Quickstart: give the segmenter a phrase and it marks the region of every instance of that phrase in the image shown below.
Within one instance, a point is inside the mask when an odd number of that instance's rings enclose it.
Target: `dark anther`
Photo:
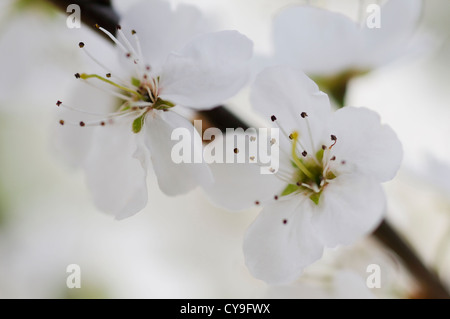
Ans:
[[[107,73],[106,76],[108,78],[112,77],[111,76],[111,73]]]
[[[326,146],[324,145],[322,145],[322,149],[325,150],[326,148]]]
[[[100,123],[101,126],[105,126],[105,122],[103,121],[101,122]]]
[[[331,135],[331,140],[334,141],[332,145],[330,146],[330,150],[337,142],[337,137],[335,135]]]
[[[79,47],[82,48],[83,48],[85,44],[83,42],[79,42]]]
[[[309,115],[305,112],[302,112],[301,115],[302,118],[304,118],[308,116]]]
[[[302,154],[302,156],[306,157],[307,155],[307,151],[303,151]]]
[[[287,224],[288,220],[287,219],[283,219],[283,224]]]
[[[278,195],[275,195],[274,198],[276,200],[278,200]]]
[[[62,103],[62,102],[58,100],[56,103],[57,106],[59,107]]]
[[[239,149],[238,148],[234,148],[234,153],[237,154],[239,153]]]
[[[289,139],[293,140],[291,139],[293,139],[293,135],[291,133],[289,136]]]
[[[81,77],[79,73],[76,73],[74,76],[78,79]]]
[[[255,201],[255,205],[259,205],[261,203],[259,201]]]
[[[132,35],[136,34],[136,31],[134,29],[131,31]]]
[[[119,25],[116,26],[117,30],[121,30],[121,26]]]
[[[82,127],[86,126],[84,125],[86,124],[82,121],[78,124]]]
[[[271,118],[271,119],[273,122],[277,120],[276,116],[272,115]]]
[[[126,56],[128,58],[132,57],[131,56],[131,53],[127,53]]]
[[[59,123],[60,125],[64,125],[65,121],[64,123],[64,120],[60,120]]]
[[[346,163],[345,159],[344,161],[343,159],[341,162],[342,165],[345,165]]]
[[[336,156],[334,156],[330,158],[330,161],[335,161],[336,160]]]

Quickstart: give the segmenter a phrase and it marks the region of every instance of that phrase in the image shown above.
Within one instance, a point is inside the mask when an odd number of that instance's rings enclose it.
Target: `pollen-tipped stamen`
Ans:
[[[113,86],[132,94],[136,95],[140,100],[144,100],[144,98],[141,94],[136,91],[126,87],[118,84],[114,82],[99,75],[95,74],[87,74],[83,73],[79,75],[82,79],[86,80],[90,78],[96,78]]]
[[[294,131],[290,136],[291,136],[293,141],[292,144],[291,155],[294,162],[299,169],[307,176],[311,179],[315,179],[313,175],[306,167],[302,162],[298,156],[296,151],[297,147],[297,141],[299,137],[298,131]]]

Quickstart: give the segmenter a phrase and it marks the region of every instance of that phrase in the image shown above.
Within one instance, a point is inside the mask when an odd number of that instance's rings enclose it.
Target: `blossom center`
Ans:
[[[117,46],[121,50],[124,52],[127,59],[135,69],[135,73],[137,76],[130,79],[124,79],[119,77],[115,77],[109,72],[104,76],[97,74],[76,73],[75,78],[84,80],[87,83],[111,94],[121,100],[121,105],[111,113],[101,114],[87,111],[83,111],[73,107],[67,106],[58,100],[57,105],[92,116],[102,118],[90,122],[84,121],[78,122],[81,127],[98,125],[103,126],[113,124],[115,119],[132,117],[134,119],[132,123],[132,132],[139,133],[143,126],[147,114],[153,110],[160,110],[165,111],[176,105],[170,101],[162,100],[159,96],[161,90],[159,86],[160,76],[150,76],[151,69],[149,65],[145,65],[136,31],[132,29],[131,33],[135,41],[135,47],[130,43],[123,33],[120,26],[117,27],[118,36],[123,39],[123,44],[113,35],[102,27],[96,25],[96,27],[106,34]],[[95,62],[104,69],[109,70],[86,50],[84,42],[80,42],[79,47]],[[112,89],[108,89],[103,86],[98,86],[90,80],[98,81],[108,84]],[[67,122],[61,119],[59,124],[63,125]]]
[[[300,194],[309,197],[317,206],[322,193],[329,183],[329,182],[337,177],[336,173],[333,171],[331,163],[336,160],[336,156],[331,154],[332,148],[337,142],[337,137],[331,134],[331,146],[322,145],[319,150],[314,150],[313,154],[309,154],[302,143],[299,131],[293,131],[288,135],[279,124],[276,117],[272,115],[272,121],[276,123],[287,137],[291,144],[290,153],[288,154],[291,165],[294,169],[292,174],[292,169],[281,171],[280,174],[281,179],[287,182],[287,186],[283,190],[280,195],[285,196],[293,194]],[[311,149],[314,149],[314,144],[311,133],[308,121],[307,123],[309,138],[311,144]],[[301,112],[301,117],[307,121],[308,116],[305,112]]]

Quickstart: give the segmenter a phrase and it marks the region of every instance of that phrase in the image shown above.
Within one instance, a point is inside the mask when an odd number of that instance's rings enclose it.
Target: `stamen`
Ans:
[[[255,205],[260,205],[260,202],[259,201],[255,201]]]
[[[331,135],[331,139],[334,143],[328,148],[331,149],[337,142],[337,137],[335,135]]]
[[[141,61],[143,61],[143,56],[141,48],[141,44],[140,43],[139,38],[136,31],[134,30],[131,31],[131,32],[135,40],[138,56]],[[146,70],[149,71],[150,71],[150,67],[146,66]]]
[[[308,115],[306,112],[302,112],[301,115],[301,117],[305,119],[307,127],[309,138],[310,142],[311,150],[314,150],[314,144],[315,146],[313,139],[311,130],[308,118],[307,119]],[[313,158],[315,159],[314,155]]]
[[[293,140],[294,140],[294,143],[292,143],[292,150],[291,154],[294,162],[299,169],[307,176],[312,179],[314,178],[313,174],[311,173],[301,161],[298,157],[296,151],[296,146],[298,138],[299,137],[298,132],[294,131],[291,135]]]
[[[65,104],[60,101],[59,101],[55,104],[59,107],[62,107],[78,113],[81,113],[94,116],[109,117],[114,117],[119,115],[123,115],[125,113],[122,111],[110,113],[101,113],[91,112],[79,109]]]
[[[284,223],[286,225],[288,221],[287,219],[283,219],[282,223],[283,221],[283,225]]]
[[[140,94],[137,92],[133,90],[123,86],[115,83],[103,77],[96,74],[86,74],[84,73],[80,75],[81,78],[85,80],[91,78],[96,78],[107,83],[125,91],[136,95],[140,100],[144,100],[144,97]]]
[[[137,58],[139,62],[139,58],[136,52],[131,44],[126,37],[123,31],[122,31],[120,26],[118,26],[118,33],[119,35],[125,43],[127,47],[132,54],[133,56],[137,57]]]
[[[114,43],[120,47],[120,48],[124,53],[128,53],[128,51],[120,41],[118,41],[118,39],[108,31],[102,27],[101,27],[97,24],[96,23],[96,28],[97,28],[108,36]]]
[[[102,63],[93,56],[85,46],[84,42],[80,42],[79,45],[80,48],[84,50],[81,50],[95,63],[105,70],[105,71],[109,72],[111,70],[108,68]]]
[[[65,121],[64,120],[60,120],[59,123],[60,125],[64,125],[65,123]]]
[[[279,196],[278,198],[278,195],[275,195],[274,198],[276,200],[278,200]]]
[[[115,96],[123,100],[128,100],[131,98],[128,96],[126,96],[122,94],[112,90],[109,90],[105,88],[99,86],[89,81],[83,81],[83,83],[84,83],[102,91],[103,91],[107,93]]]

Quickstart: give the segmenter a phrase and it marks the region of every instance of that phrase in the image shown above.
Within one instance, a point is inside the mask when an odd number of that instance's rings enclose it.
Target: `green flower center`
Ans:
[[[328,162],[336,159],[332,156],[329,160],[324,160],[324,156],[329,157],[329,151],[334,144],[328,148],[324,146],[315,154],[310,156],[304,150],[299,157],[297,149],[299,138],[299,133],[295,131],[288,136],[292,140],[291,155],[291,163],[295,170],[292,180],[293,182],[287,185],[281,194],[282,197],[294,193],[301,193],[307,196],[317,205],[319,204],[319,200],[323,190],[328,185],[328,181],[337,177],[329,168]],[[336,137],[332,136],[332,140],[336,141]]]

